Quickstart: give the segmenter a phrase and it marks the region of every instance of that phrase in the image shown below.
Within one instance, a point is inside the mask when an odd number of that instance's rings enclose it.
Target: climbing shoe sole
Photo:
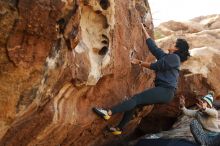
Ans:
[[[118,129],[113,128],[115,129],[114,130],[111,128],[108,129],[109,131],[110,132],[114,135],[121,135],[122,134],[122,130]]]
[[[112,131],[111,133],[114,135],[121,135],[122,133],[122,131]]]
[[[111,116],[107,115],[103,113],[97,108],[93,108],[93,111],[99,116],[106,120],[109,120]]]

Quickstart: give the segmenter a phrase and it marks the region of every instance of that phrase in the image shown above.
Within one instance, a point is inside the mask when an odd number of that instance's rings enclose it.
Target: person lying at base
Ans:
[[[185,115],[196,118],[191,122],[190,127],[191,132],[194,138],[197,143],[203,146],[220,146],[220,121],[218,118],[218,112],[213,106],[214,93],[213,91],[209,91],[207,95],[198,100],[198,103],[195,105],[199,106],[197,110],[190,110],[185,107],[185,99],[182,95],[180,98],[180,107]]]
[[[136,107],[155,104],[169,103],[173,99],[175,91],[177,87],[177,83],[179,75],[179,70],[180,64],[188,59],[189,53],[189,46],[186,40],[182,39],[177,39],[175,45],[169,49],[169,53],[165,53],[162,49],[158,48],[154,42],[150,37],[147,32],[145,27],[142,23],[142,29],[147,39],[146,40],[147,45],[151,53],[156,57],[157,61],[153,63],[146,62],[136,59],[131,59],[131,63],[136,65],[138,64],[142,67],[144,67],[155,71],[156,75],[155,83],[155,87],[146,90],[117,105],[110,109],[96,108],[94,106],[93,110],[97,115],[107,120],[116,113],[120,113],[124,112],[123,118],[120,122],[117,127],[112,127],[109,129],[114,135],[118,135],[122,133],[123,128],[132,118]]]

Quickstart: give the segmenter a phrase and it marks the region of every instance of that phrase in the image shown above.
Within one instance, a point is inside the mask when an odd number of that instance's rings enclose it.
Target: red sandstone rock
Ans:
[[[1,5],[0,16],[1,21],[0,26],[9,26],[4,28],[5,32],[0,31],[1,49],[1,60],[0,64],[1,72],[0,79],[1,83],[0,88],[0,139],[1,137],[0,145],[70,145],[74,146],[101,145],[115,138],[110,133],[106,138],[105,127],[107,123],[93,114],[91,110],[92,106],[98,106],[109,107],[153,85],[153,72],[148,70],[143,72],[140,67],[130,64],[131,53],[138,58],[150,60],[153,59],[146,46],[140,23],[145,22],[151,29],[153,28],[149,6],[146,1],[131,1],[95,0],[83,1],[65,0],[55,1],[39,0],[31,1],[27,0],[11,1],[0,1]],[[128,125],[126,133],[131,133],[140,120],[141,115]],[[109,124],[116,124],[119,120],[120,114],[110,120]],[[146,115],[150,112],[152,107],[149,106],[144,109]]]
[[[91,108],[94,106],[110,107],[140,91],[153,85],[154,73],[149,70],[142,70],[137,66],[130,64],[130,59],[132,55],[140,59],[151,61],[152,57],[147,49],[141,29],[140,22],[146,23],[152,32],[153,28],[149,6],[145,0],[141,1],[85,0],[81,1],[67,0],[54,1],[40,0],[31,1],[27,0],[13,1],[2,0],[0,3],[0,25],[3,31],[0,31],[0,45],[1,49],[0,62],[0,114],[0,145],[43,145],[47,146],[62,145],[81,146],[104,145],[117,138],[106,132],[105,128],[107,124],[116,124],[119,120],[121,115],[114,116],[108,123],[97,117],[92,113]],[[189,69],[186,64],[181,76],[179,89],[176,95],[185,94],[188,98],[188,105],[192,105],[194,101],[194,97],[204,94],[209,87],[218,91],[217,85],[219,81],[215,78],[217,74],[214,68],[209,68],[213,76],[207,79],[203,74],[199,74]],[[139,127],[144,131],[156,130],[173,124],[165,121],[178,117],[178,108],[177,99],[174,102],[168,105],[157,105],[154,111],[142,121]],[[152,111],[152,106],[147,106],[138,115],[126,128],[125,135],[131,133],[140,121],[142,116],[148,114]],[[204,32],[199,32],[201,41],[216,30],[210,30],[208,35]],[[191,37],[191,44],[195,42],[202,42],[192,36],[199,36],[194,33]],[[161,120],[161,125],[151,124],[154,119]],[[180,28],[189,26],[180,24],[182,26],[176,26],[174,32]],[[192,27],[194,32],[200,31],[200,28],[196,29]],[[218,24],[213,22],[213,28],[216,28]],[[212,38],[205,42],[213,43]],[[217,60],[216,55],[213,55],[213,61]],[[216,82],[209,82],[210,79]],[[201,47],[202,44],[196,44]],[[215,34],[212,36],[219,36]]]

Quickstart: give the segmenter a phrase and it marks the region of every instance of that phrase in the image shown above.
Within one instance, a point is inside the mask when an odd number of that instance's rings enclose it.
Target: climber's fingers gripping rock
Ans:
[[[132,57],[131,62],[132,64],[137,65],[135,64],[140,64],[141,61],[137,59],[133,58]]]

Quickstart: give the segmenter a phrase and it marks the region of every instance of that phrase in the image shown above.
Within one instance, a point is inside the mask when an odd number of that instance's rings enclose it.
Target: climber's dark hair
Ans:
[[[179,49],[173,53],[177,54],[180,58],[181,62],[183,62],[187,60],[190,55],[189,50],[189,46],[186,40],[184,39],[182,39],[178,38],[176,42],[175,47]]]

